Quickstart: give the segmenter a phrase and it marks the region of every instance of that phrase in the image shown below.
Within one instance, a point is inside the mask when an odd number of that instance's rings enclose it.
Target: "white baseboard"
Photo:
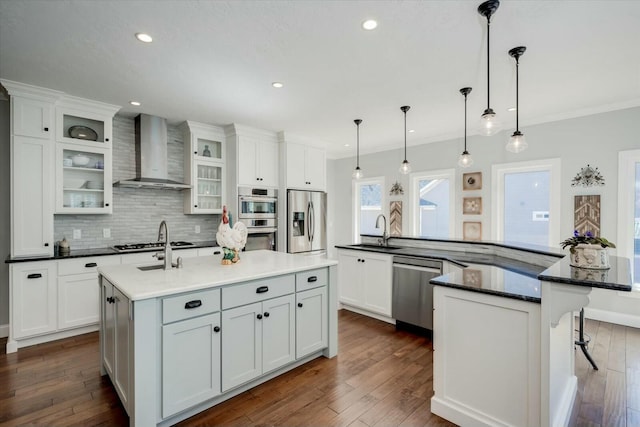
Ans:
[[[597,309],[585,307],[585,317],[591,319],[616,324],[637,328],[640,328],[640,316],[618,313],[606,310]]]
[[[339,309],[344,309],[350,311],[380,320],[395,325],[396,323],[395,319],[379,314],[371,312],[370,311],[351,306],[343,303],[339,303]]]
[[[0,325],[0,338],[4,338],[9,336],[9,324],[3,324],[5,325]]]

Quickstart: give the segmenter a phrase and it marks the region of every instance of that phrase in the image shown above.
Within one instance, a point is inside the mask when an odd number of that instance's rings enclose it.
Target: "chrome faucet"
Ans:
[[[382,218],[384,227],[383,231],[382,238],[378,240],[378,244],[382,246],[387,246],[389,237],[387,233],[387,227],[386,218],[383,214],[379,214],[377,218],[376,219],[375,228],[380,228],[380,218]]]
[[[171,270],[173,266],[172,263],[172,253],[168,235],[168,228],[165,220],[162,220],[159,227],[158,236],[158,242],[164,242],[164,249],[162,253],[158,252],[155,256],[160,260],[164,260],[164,270]],[[164,235],[163,232],[163,227],[164,229]]]

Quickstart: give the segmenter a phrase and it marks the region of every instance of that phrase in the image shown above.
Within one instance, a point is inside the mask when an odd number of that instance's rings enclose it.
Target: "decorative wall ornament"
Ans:
[[[478,241],[482,239],[482,222],[463,222],[463,240],[472,241]]]
[[[404,194],[404,190],[403,189],[402,184],[397,181],[392,185],[389,195],[402,195]]]
[[[482,212],[482,197],[464,197],[463,200],[463,214],[468,215],[480,215]]]
[[[584,235],[588,232],[597,237],[600,236],[600,211],[601,207],[600,200],[600,195],[583,195],[574,197],[574,229],[577,230],[580,235]]]
[[[478,190],[482,189],[482,172],[475,172],[471,173],[463,173],[463,191],[470,190]]]
[[[402,201],[390,201],[390,236],[402,236]]]
[[[583,168],[582,167],[580,172],[573,178],[571,186],[581,186],[586,187],[597,186],[601,186],[605,185],[605,180],[596,166],[596,168],[591,167],[589,164]]]

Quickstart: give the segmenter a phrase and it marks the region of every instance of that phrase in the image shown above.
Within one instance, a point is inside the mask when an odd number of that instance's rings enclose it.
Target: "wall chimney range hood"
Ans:
[[[189,185],[174,181],[168,179],[167,127],[166,119],[141,113],[135,119],[135,147],[136,177],[128,180],[117,181],[113,186],[129,188],[147,188],[179,190],[193,188]]]

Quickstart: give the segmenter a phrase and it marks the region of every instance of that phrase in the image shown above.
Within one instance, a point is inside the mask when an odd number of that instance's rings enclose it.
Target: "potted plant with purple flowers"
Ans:
[[[570,264],[576,267],[598,269],[606,269],[610,268],[608,253],[606,248],[616,248],[615,244],[602,237],[595,237],[592,232],[588,231],[581,235],[578,230],[574,230],[574,235],[560,243],[563,249],[569,246],[570,252]]]

